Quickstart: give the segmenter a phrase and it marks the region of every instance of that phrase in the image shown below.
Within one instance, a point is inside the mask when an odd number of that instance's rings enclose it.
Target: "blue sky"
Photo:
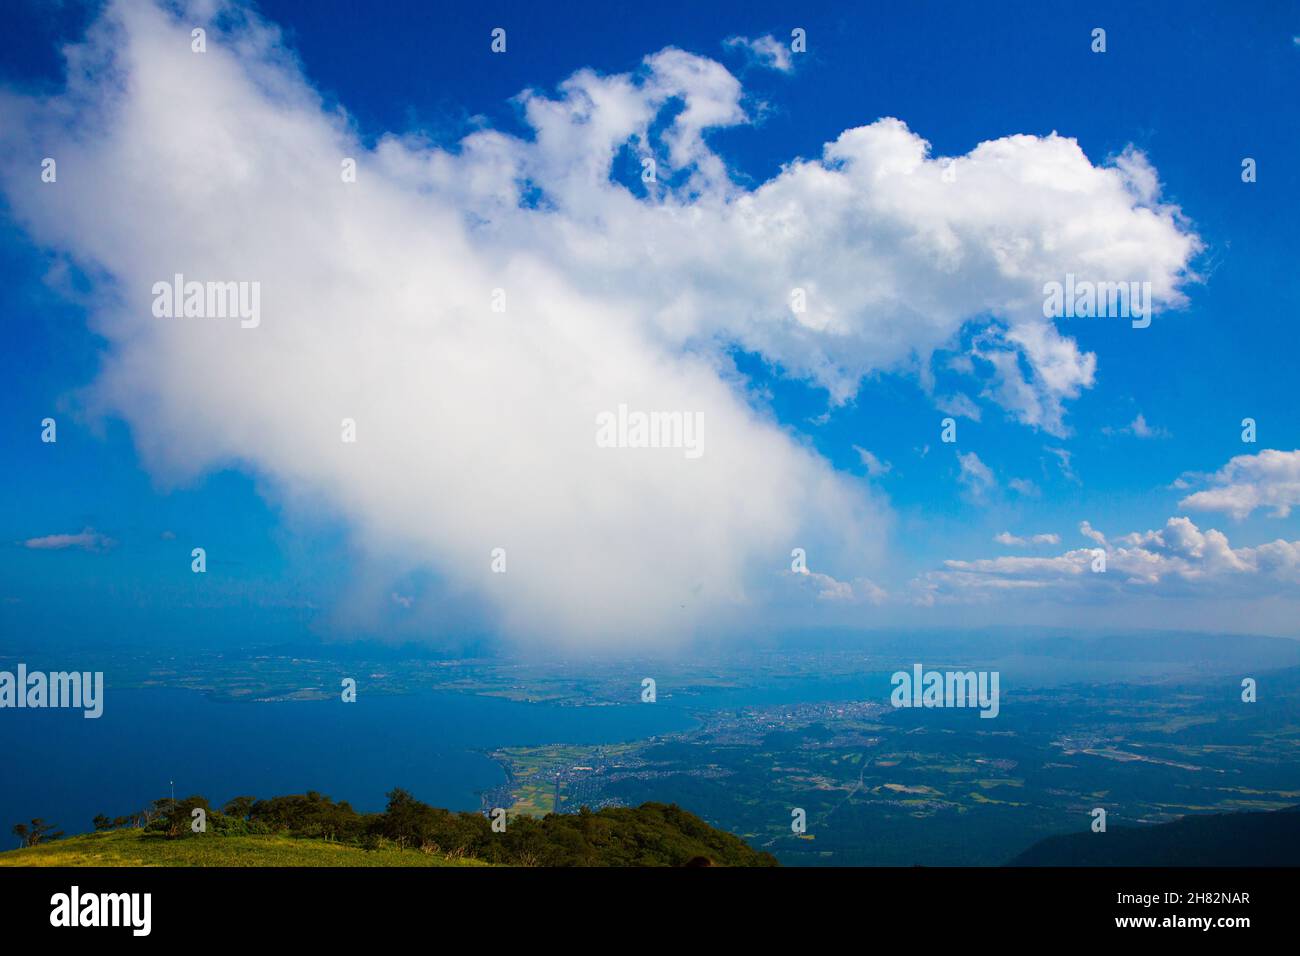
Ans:
[[[725,164],[732,200],[776,178],[796,159],[813,160],[844,131],[896,116],[939,157],[964,157],[982,143],[1015,136],[1074,138],[1092,168],[1111,168],[1131,145],[1159,175],[1158,207],[1181,210],[1170,236],[1195,235],[1201,248],[1175,271],[1183,300],[1140,331],[1117,319],[1060,320],[1056,326],[1097,362],[1090,383],[1061,398],[1063,421],[1045,426],[998,398],[991,366],[959,371],[991,320],[976,294],[956,332],[915,360],[867,362],[847,398],[801,364],[803,342],[726,327],[670,346],[674,362],[704,353],[729,366],[722,378],[790,448],[870,499],[858,562],[857,538],[809,548],[810,564],[834,583],[786,593],[788,555],[761,542],[774,578],[741,574],[744,611],[711,604],[682,633],[748,626],[756,614],[778,623],[937,626],[969,623],[1203,627],[1294,635],[1300,573],[1284,554],[1238,554],[1250,570],[1222,573],[1199,544],[1116,542],[1187,515],[1201,532],[1220,529],[1235,550],[1300,539],[1295,462],[1290,456],[1209,479],[1236,457],[1300,449],[1295,399],[1296,227],[1289,211],[1300,207],[1294,108],[1300,71],[1300,5],[1124,4],[907,4],[876,10],[794,12],[788,4],[659,4],[635,10],[486,3],[449,11],[426,3],[388,4],[384,16],[327,3],[263,2],[261,16],[281,27],[306,84],[323,97],[314,119],[347,113],[343,133],[378,166],[385,137],[417,135],[424,149],[463,155],[462,138],[489,129],[513,138],[521,155],[538,136],[517,97],[525,88],[558,103],[557,86],[579,70],[644,76],[643,59],[669,46],[722,65],[741,83],[746,120],[703,132],[708,150]],[[320,634],[451,638],[481,631],[546,640],[518,622],[538,616],[551,637],[588,613],[555,582],[537,578],[514,598],[451,571],[434,519],[425,538],[399,544],[401,521],[357,505],[334,483],[224,435],[221,455],[175,452],[176,418],[152,419],[148,408],[176,394],[135,381],[151,398],[98,384],[108,356],[127,354],[129,334],[97,313],[122,275],[87,232],[114,215],[129,232],[181,230],[142,205],[132,214],[105,196],[116,180],[97,182],[71,226],[25,195],[43,187],[31,158],[47,155],[58,132],[45,115],[0,139],[7,170],[0,209],[0,299],[10,332],[0,359],[6,401],[0,436],[5,463],[0,531],[0,620],[11,633],[141,639],[177,633],[197,642]],[[63,44],[81,40],[98,6],[20,3],[0,44],[5,109],[26,109],[64,86]],[[1144,560],[1174,562],[1148,585],[1081,593],[1053,568],[966,567],[983,582],[926,579],[948,562],[1057,557],[1095,545],[1078,530],[1083,521]],[[788,40],[792,27],[806,29],[809,48],[785,70],[767,68],[727,38]],[[1245,510],[1183,506],[1196,489],[1221,488],[1220,503],[1249,485],[1267,504]],[[957,445],[938,441],[945,395],[965,394],[979,418],[959,415]],[[647,204],[633,152],[615,158],[608,179]],[[963,478],[962,457],[972,455],[990,477],[986,488]],[[202,544],[211,556],[206,577],[190,574],[189,548]],[[1059,543],[996,544],[997,534],[1059,536]],[[665,177],[688,205],[693,165]],[[135,260],[144,275],[171,276],[173,262]],[[38,441],[45,416],[58,418],[58,444]],[[493,55],[488,33],[506,27],[509,51]],[[135,162],[175,173],[144,144]],[[1014,240],[1015,195],[988,216],[1005,217]],[[681,101],[674,97],[652,131],[670,129]],[[1242,418],[1258,421],[1258,443],[1242,444]],[[1093,27],[1107,30],[1106,53],[1089,50]],[[1242,183],[1242,158],[1257,160],[1258,182]],[[554,497],[524,483],[505,498]],[[395,190],[406,187],[397,165],[383,167]],[[713,310],[743,309],[719,291]],[[71,545],[44,538],[95,532]],[[876,236],[864,254],[891,255]],[[201,23],[202,3],[179,18]],[[852,597],[823,601],[845,583]],[[799,530],[773,537],[801,546]],[[691,282],[689,269],[664,282]]]

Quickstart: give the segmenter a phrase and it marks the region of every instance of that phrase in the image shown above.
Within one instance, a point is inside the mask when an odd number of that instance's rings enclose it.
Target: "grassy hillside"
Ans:
[[[489,865],[477,860],[451,857],[444,854],[392,848],[367,850],[358,846],[280,835],[227,836],[209,835],[175,839],[137,829],[130,829],[77,836],[27,848],[0,853],[0,866],[168,866],[239,867],[274,866],[341,867],[395,866],[400,867]]]
[[[676,806],[655,803],[533,818],[515,815],[498,831],[483,814],[451,812],[424,804],[396,788],[384,812],[365,814],[316,792],[260,800],[238,796],[216,811],[202,796],[159,800],[138,814],[112,819],[100,814],[94,822],[98,832],[65,839],[38,818],[13,830],[26,844],[22,849],[0,853],[0,866],[446,866],[455,865],[590,866],[775,866],[777,860]]]

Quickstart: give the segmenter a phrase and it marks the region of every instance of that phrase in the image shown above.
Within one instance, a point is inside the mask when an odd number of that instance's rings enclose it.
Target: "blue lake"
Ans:
[[[624,742],[693,728],[692,711],[817,700],[881,698],[889,693],[886,675],[864,675],[862,681],[779,681],[762,689],[721,690],[678,700],[662,693],[657,704],[564,708],[455,693],[430,692],[401,696],[372,695],[346,706],[337,701],[257,703],[216,701],[194,691],[160,688],[108,692],[102,718],[89,721],[73,710],[6,710],[0,713],[0,816],[6,837],[12,824],[38,816],[70,833],[89,830],[95,814],[126,815],[167,794],[172,780],[178,797],[198,793],[218,805],[237,795],[268,796],[316,790],[368,812],[384,808],[386,791],[399,786],[430,804],[460,810],[478,810],[480,792],[504,782],[504,772],[485,752],[500,747],[561,743],[592,744]]]
[[[200,793],[217,804],[237,795],[271,796],[314,789],[366,811],[383,809],[385,792],[398,785],[433,805],[477,811],[478,793],[505,780],[500,766],[481,751],[509,745],[619,742],[688,728],[694,722],[682,708],[670,706],[567,708],[448,693],[369,697],[347,706],[336,701],[268,703],[218,702],[192,691],[164,689],[120,690],[107,696],[102,717],[90,721],[74,710],[6,710],[0,717],[0,820],[6,832],[16,822],[39,816],[71,833],[90,829],[94,814],[124,815],[168,794],[171,780],[178,796]]]
[[[505,781],[503,770],[486,752],[502,747],[563,743],[612,744],[691,729],[696,712],[758,706],[844,700],[889,701],[889,672],[864,672],[853,679],[771,678],[762,686],[677,696],[661,684],[656,704],[574,707],[524,703],[461,693],[427,692],[398,696],[368,695],[347,706],[336,700],[266,703],[217,701],[194,691],[162,688],[107,691],[102,718],[87,721],[78,710],[0,710],[0,846],[9,846],[8,831],[14,824],[38,816],[70,833],[89,830],[95,814],[127,815],[168,794],[171,780],[178,797],[200,793],[218,806],[236,795],[264,797],[315,790],[367,812],[383,809],[386,792],[400,786],[427,803],[457,810],[479,810],[479,794]],[[1080,674],[1077,666],[1052,674],[1016,663],[1002,673],[1004,695],[1020,682],[1046,684]]]

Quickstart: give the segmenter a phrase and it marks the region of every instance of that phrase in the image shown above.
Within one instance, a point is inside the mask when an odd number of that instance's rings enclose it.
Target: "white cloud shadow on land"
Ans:
[[[386,136],[369,152],[343,115],[321,102],[273,27],[229,5],[210,23],[205,4],[176,18],[143,1],[110,3],[83,45],[69,48],[68,89],[50,98],[0,94],[3,189],[14,215],[40,244],[71,256],[98,284],[92,323],[110,345],[89,404],[127,419],[147,467],[167,483],[233,464],[251,471],[289,508],[325,509],[350,523],[360,547],[386,563],[436,570],[443,593],[480,600],[504,632],[523,639],[617,645],[669,639],[744,619],[767,599],[766,581],[796,543],[836,578],[855,579],[881,562],[889,508],[744,402],[723,351],[738,344],[848,401],[869,372],[911,368],[977,318],[997,317],[976,353],[995,373],[986,397],[1029,426],[1064,435],[1064,404],[1092,382],[1096,361],[1042,318],[1042,283],[1072,271],[1079,279],[1151,281],[1156,304],[1175,307],[1199,243],[1173,207],[1160,204],[1154,171],[1138,152],[1095,167],[1070,138],[1014,136],[985,143],[954,161],[955,182],[906,125],[890,118],[840,134],[817,160],[796,160],[756,190],[738,186],[704,138],[709,129],[747,123],[741,84],[719,63],[669,47],[625,75],[577,71],[552,96],[528,90],[519,99],[531,140],[482,129],[448,150],[408,136]],[[704,412],[704,457],[691,461],[671,451],[596,448],[595,416],[622,403],[641,410]],[[152,285],[177,273],[196,279],[261,282],[261,324],[151,316]],[[658,159],[659,181],[640,197],[610,177],[626,144]],[[190,27],[207,22],[208,52],[190,52]],[[43,156],[58,159],[58,184],[38,181]],[[491,548],[507,548],[508,573],[490,573]],[[356,419],[357,444],[340,442],[340,419]],[[357,158],[358,182],[341,182],[342,158]],[[791,314],[790,291],[806,289],[808,312]],[[495,288],[506,290],[506,313],[489,308]],[[671,105],[673,119],[652,137],[651,124]]]

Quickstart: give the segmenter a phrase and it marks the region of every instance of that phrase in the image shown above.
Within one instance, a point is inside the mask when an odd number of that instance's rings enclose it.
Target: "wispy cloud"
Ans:
[[[1041,493],[1041,489],[1031,480],[1020,478],[1013,478],[1008,481],[1008,487],[1015,491],[1023,497],[1034,498],[1040,497]]]
[[[992,471],[979,457],[974,451],[966,453],[958,453],[957,457],[960,465],[958,480],[972,499],[978,501],[983,500],[997,485],[996,479]]]
[[[854,444],[854,449],[865,467],[869,476],[876,477],[889,473],[892,469],[891,464],[878,458],[873,452]]]
[[[994,536],[993,540],[997,543],[1007,546],[1018,546],[1050,544],[1054,545],[1060,543],[1060,535],[1053,533],[1041,533],[1028,536],[1017,536],[1005,531]]]
[[[1153,427],[1148,424],[1143,414],[1139,412],[1129,424],[1118,428],[1106,426],[1101,429],[1103,433],[1109,435],[1129,435],[1142,439],[1171,437],[1169,431],[1162,427]]]
[[[62,550],[73,549],[94,552],[106,551],[116,544],[114,540],[97,532],[92,527],[87,527],[78,534],[52,534],[28,539],[23,542],[24,547],[34,550]]]
[[[1071,451],[1063,448],[1045,446],[1045,450],[1056,458],[1060,473],[1066,480],[1075,483],[1080,483],[1080,480],[1072,468],[1073,455]]]
[[[793,71],[793,61],[792,52],[789,46],[777,40],[769,34],[753,39],[742,36],[733,36],[724,41],[724,47],[742,50],[752,62],[764,67],[787,73]]]
[[[944,413],[955,417],[964,417],[977,422],[981,420],[981,411],[972,399],[962,393],[956,393],[946,396],[936,396],[935,401],[935,406]]]

